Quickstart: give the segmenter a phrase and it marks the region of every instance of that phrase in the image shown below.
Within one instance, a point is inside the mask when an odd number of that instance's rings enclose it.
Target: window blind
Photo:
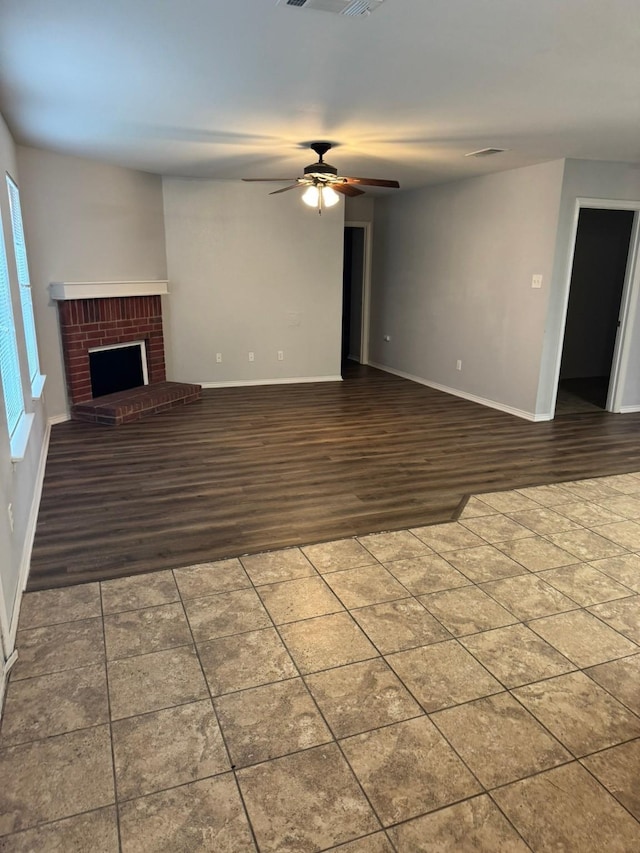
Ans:
[[[0,370],[9,434],[12,437],[24,412],[24,400],[21,379],[11,296],[5,244],[1,219],[0,220]]]
[[[38,350],[31,287],[28,266],[20,201],[19,188],[8,174],[7,181],[9,196],[13,242],[17,271],[21,306],[29,370],[29,374],[31,385],[39,377],[40,373]]]

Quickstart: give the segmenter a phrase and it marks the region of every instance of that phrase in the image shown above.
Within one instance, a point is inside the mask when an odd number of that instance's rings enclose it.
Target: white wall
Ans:
[[[534,414],[562,185],[563,160],[456,182],[376,200],[370,357],[373,362],[458,393],[530,416]],[[543,274],[543,289],[531,289],[533,274]],[[456,370],[456,360],[462,360],[462,371]],[[385,334],[392,338],[388,344],[382,340]]]
[[[2,645],[4,657],[12,653],[21,593],[26,578],[43,474],[48,435],[47,412],[44,399],[32,400],[27,379],[28,372],[13,251],[8,200],[4,176],[7,171],[21,185],[14,143],[4,121],[0,115],[0,207],[12,289],[14,314],[25,395],[25,409],[34,416],[24,459],[12,463],[9,445],[9,438],[3,404],[0,405],[0,632],[4,635]],[[4,685],[4,661],[0,658],[0,704]],[[12,504],[14,525],[11,531],[7,507]],[[42,362],[42,371],[47,374],[47,364]]]
[[[573,160],[565,160],[565,165],[557,233],[555,257],[550,298],[546,321],[537,404],[537,411],[541,413],[553,411],[557,381],[557,372],[562,346],[562,331],[566,309],[576,213],[576,203],[578,198],[607,199],[634,202],[640,207],[640,169],[631,165],[601,161]],[[640,406],[640,312],[634,304],[635,324],[631,331],[631,349],[625,387],[623,393],[622,406]]]
[[[18,147],[18,159],[21,181],[20,185],[34,301],[35,317],[44,368],[48,376],[46,392],[50,416],[64,415],[68,408],[57,309],[49,298],[48,285],[53,281],[166,280],[166,266],[161,179],[157,176],[81,158],[28,147]]]
[[[253,185],[232,181],[216,181],[164,178],[164,189],[167,260],[171,294],[166,301],[165,323],[168,355],[168,373],[173,380],[206,383],[282,380],[293,378],[340,376],[343,215],[343,202],[320,215],[302,204],[298,191],[270,197],[271,185]],[[248,362],[248,352],[255,352],[255,362]],[[284,361],[277,361],[278,349],[284,352]],[[222,353],[223,363],[216,363],[217,352]]]

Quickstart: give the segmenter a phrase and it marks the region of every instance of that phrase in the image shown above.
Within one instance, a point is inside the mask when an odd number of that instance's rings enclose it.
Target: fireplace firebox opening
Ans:
[[[89,348],[89,362],[92,396],[96,398],[149,384],[146,353],[146,342],[142,340],[119,344]]]

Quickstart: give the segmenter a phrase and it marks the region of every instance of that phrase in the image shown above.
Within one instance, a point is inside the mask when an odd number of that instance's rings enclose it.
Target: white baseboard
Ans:
[[[69,421],[70,419],[70,414],[68,413],[52,416],[48,418],[48,422],[49,426]]]
[[[501,403],[431,381],[375,362],[369,361],[370,366],[417,383],[472,402],[507,413],[529,421],[536,422],[552,420],[554,416],[547,414],[537,414],[506,405]]]
[[[289,384],[312,383],[342,381],[341,375],[332,375],[330,376],[302,377],[274,378],[275,379],[254,380],[233,380],[218,382],[198,382],[204,389],[214,388],[237,387],[269,385]]]
[[[629,413],[635,413],[640,412],[640,405],[632,405],[628,406],[621,406],[618,412],[624,414]]]

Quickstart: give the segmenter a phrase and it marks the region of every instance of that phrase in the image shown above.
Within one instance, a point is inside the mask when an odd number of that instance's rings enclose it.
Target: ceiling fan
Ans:
[[[359,185],[392,188],[399,188],[399,181],[372,178],[352,177],[343,177],[338,175],[338,171],[336,167],[325,162],[323,157],[333,146],[328,142],[314,142],[309,146],[318,156],[318,161],[305,167],[303,176],[296,178],[279,179],[267,178],[245,178],[244,181],[280,182],[291,181],[290,185],[274,191],[269,194],[278,194],[294,189],[303,187],[307,188],[302,198],[304,202],[310,206],[319,208],[317,212],[321,213],[323,206],[328,207],[332,206],[338,202],[340,193],[345,196],[354,197],[363,194],[363,190],[358,188]]]

